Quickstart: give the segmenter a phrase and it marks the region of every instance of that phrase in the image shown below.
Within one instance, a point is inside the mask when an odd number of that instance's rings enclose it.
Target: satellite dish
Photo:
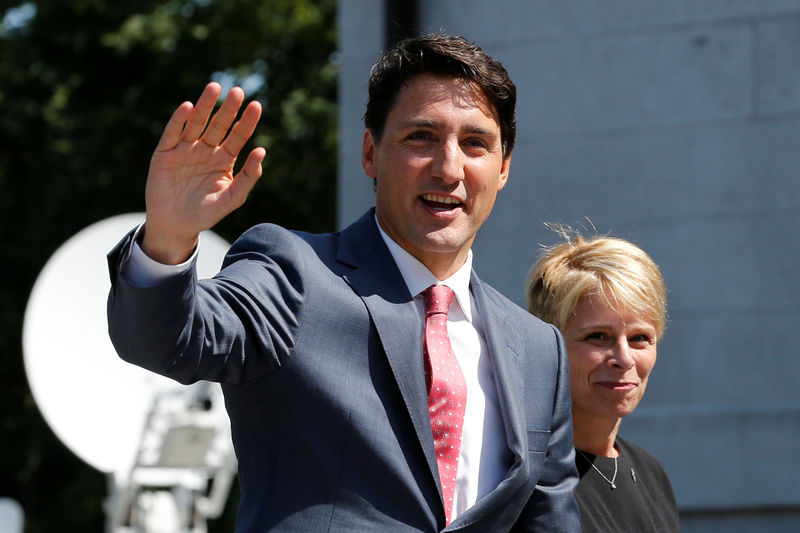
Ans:
[[[185,387],[176,382],[122,361],[116,354],[108,335],[106,304],[110,283],[105,256],[126,233],[144,220],[143,212],[112,217],[96,223],[79,232],[60,247],[45,265],[34,286],[26,308],[23,330],[23,346],[25,369],[34,398],[46,421],[61,441],[80,458],[100,471],[113,474],[127,474],[135,460],[145,424],[155,397]],[[214,233],[207,231],[201,234],[197,270],[199,279],[211,277],[218,272],[229,244]]]

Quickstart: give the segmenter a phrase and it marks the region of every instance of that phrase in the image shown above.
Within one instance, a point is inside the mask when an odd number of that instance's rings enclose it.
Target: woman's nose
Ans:
[[[630,352],[630,347],[627,338],[621,338],[613,345],[611,359],[613,364],[625,370],[632,368],[636,364]]]

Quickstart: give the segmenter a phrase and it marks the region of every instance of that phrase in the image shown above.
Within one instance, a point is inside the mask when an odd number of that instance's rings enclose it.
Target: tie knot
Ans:
[[[423,296],[424,300],[426,317],[432,314],[447,314],[455,292],[449,287],[445,285],[436,284],[429,287],[423,291]]]

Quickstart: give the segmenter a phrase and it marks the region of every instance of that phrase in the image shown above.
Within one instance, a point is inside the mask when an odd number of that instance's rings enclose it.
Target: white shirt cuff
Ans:
[[[133,240],[128,257],[123,259],[121,273],[130,284],[140,288],[146,288],[158,285],[171,278],[179,275],[190,269],[197,256],[198,251],[196,247],[190,258],[185,262],[175,265],[163,264],[154,260],[145,254],[138,243],[138,238],[142,229],[143,223],[134,231]]]

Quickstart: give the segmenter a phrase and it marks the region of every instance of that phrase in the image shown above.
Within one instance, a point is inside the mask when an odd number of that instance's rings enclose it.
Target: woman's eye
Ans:
[[[586,340],[603,341],[607,338],[605,334],[601,332],[593,332],[588,334],[585,338]]]
[[[630,344],[640,345],[644,346],[652,344],[652,340],[650,336],[645,334],[638,335],[632,336],[629,340]]]

